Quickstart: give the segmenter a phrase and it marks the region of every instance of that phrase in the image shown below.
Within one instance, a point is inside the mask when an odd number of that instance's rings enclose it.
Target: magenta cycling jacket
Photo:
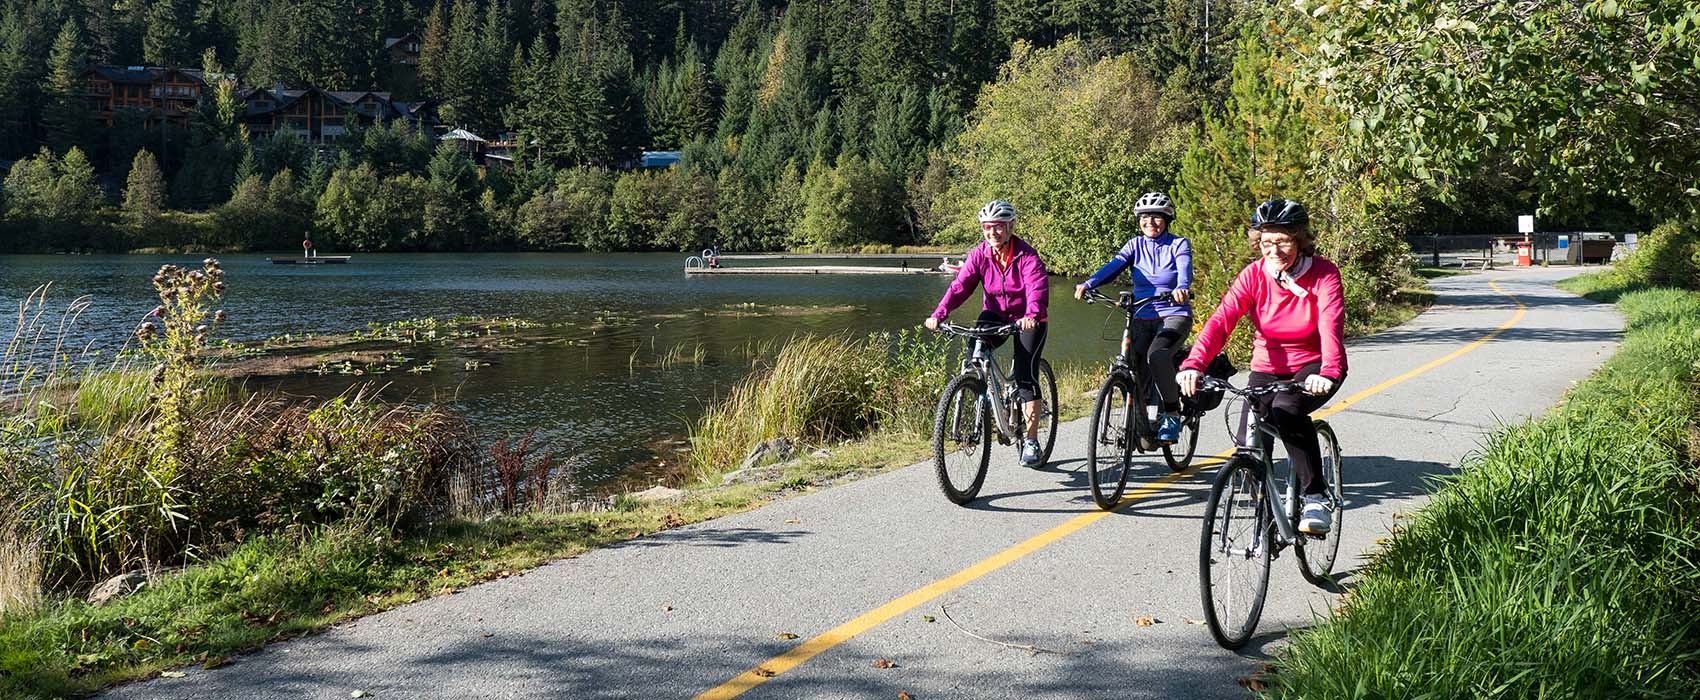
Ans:
[[[1042,322],[1047,320],[1049,286],[1046,268],[1033,247],[1018,237],[1012,237],[1013,257],[1008,268],[1000,268],[993,259],[993,252],[984,239],[970,251],[963,264],[932,316],[941,320],[968,298],[981,282],[985,286],[983,309],[996,313],[1006,324],[1028,316]]]

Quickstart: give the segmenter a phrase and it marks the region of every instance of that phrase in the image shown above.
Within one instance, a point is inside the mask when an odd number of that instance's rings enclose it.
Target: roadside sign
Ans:
[[[1534,215],[1520,215],[1518,218],[1518,233],[1534,233]]]

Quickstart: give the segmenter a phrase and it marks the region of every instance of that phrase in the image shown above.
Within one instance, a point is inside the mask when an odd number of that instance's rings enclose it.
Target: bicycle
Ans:
[[[965,338],[968,347],[959,373],[946,383],[935,413],[933,439],[935,470],[939,485],[947,499],[958,505],[965,505],[974,499],[983,485],[990,459],[992,437],[1000,444],[1015,446],[1018,457],[1025,428],[1023,406],[1011,375],[1001,373],[984,342],[984,338],[1008,336],[1018,332],[1015,324],[987,328],[962,326],[946,323],[939,326],[939,332]],[[1039,466],[1047,464],[1055,442],[1058,420],[1056,409],[1056,382],[1049,363],[1041,358],[1038,364],[1037,377],[1042,452]]]
[[[1181,436],[1174,444],[1160,443],[1156,437],[1156,414],[1161,408],[1161,396],[1151,377],[1142,353],[1132,351],[1131,322],[1140,309],[1169,295],[1159,295],[1132,301],[1130,292],[1121,292],[1115,300],[1094,289],[1085,291],[1084,300],[1088,303],[1105,302],[1120,308],[1131,320],[1124,327],[1119,353],[1112,362],[1095,401],[1087,447],[1088,478],[1094,500],[1100,509],[1109,510],[1115,507],[1125,489],[1134,449],[1143,454],[1161,450],[1170,469],[1179,472],[1189,467],[1196,450],[1199,422],[1205,411],[1190,402],[1183,402]],[[1144,397],[1135,409],[1134,397]]]
[[[1220,379],[1205,376],[1200,387],[1231,392],[1246,401],[1249,424],[1243,441],[1215,478],[1205,508],[1200,548],[1200,588],[1206,620],[1213,637],[1222,648],[1237,649],[1249,640],[1260,618],[1267,592],[1270,561],[1289,545],[1295,548],[1301,573],[1307,581],[1322,588],[1332,586],[1331,572],[1337,557],[1344,512],[1339,442],[1327,422],[1313,419],[1319,436],[1325,492],[1333,507],[1329,532],[1320,536],[1297,531],[1302,503],[1289,458],[1286,469],[1278,469],[1273,449],[1280,439],[1274,427],[1264,422],[1261,412],[1250,407],[1256,399],[1278,392],[1302,391],[1301,383],[1279,381],[1262,387],[1239,389]],[[1274,503],[1282,503],[1283,517],[1274,517]]]

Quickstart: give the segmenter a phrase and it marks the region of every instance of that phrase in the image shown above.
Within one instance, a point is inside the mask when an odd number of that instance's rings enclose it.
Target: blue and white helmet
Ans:
[[[1135,215],[1152,213],[1159,214],[1172,221],[1175,216],[1175,208],[1171,199],[1162,192],[1148,192],[1140,197],[1135,203]]]
[[[978,213],[978,219],[979,223],[994,222],[1000,222],[1013,223],[1017,217],[1016,208],[1010,203],[1004,200],[993,200],[985,205]]]

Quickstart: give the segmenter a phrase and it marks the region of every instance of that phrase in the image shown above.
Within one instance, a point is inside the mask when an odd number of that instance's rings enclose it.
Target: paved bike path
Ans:
[[[948,504],[934,484],[930,462],[557,562],[529,573],[354,621],[326,633],[268,648],[222,668],[115,689],[113,698],[346,698],[357,689],[377,698],[684,698],[706,693],[751,698],[943,698],[1241,697],[1236,678],[1250,675],[1287,628],[1307,625],[1336,597],[1304,583],[1289,552],[1273,563],[1269,603],[1255,640],[1238,654],[1217,648],[1202,624],[1197,584],[1198,517],[1213,469],[1174,479],[1156,455],[1138,462],[1128,489],[1139,497],[1116,512],[1096,517],[1082,469],[1086,421],[1062,425],[1051,466],[1035,471],[1019,468],[1011,449],[999,448],[980,499],[967,509]],[[1404,376],[1331,416],[1345,455],[1347,501],[1340,571],[1353,569],[1400,512],[1413,512],[1425,499],[1424,477],[1448,471],[1498,423],[1542,413],[1614,351],[1623,320],[1614,310],[1551,288],[1569,269],[1534,269],[1436,279],[1437,305],[1411,323],[1348,345],[1351,370],[1341,400]],[[1207,418],[1199,453],[1216,454],[1230,445],[1218,411]],[[774,658],[801,649],[814,653],[800,663]],[[759,666],[780,672],[770,677],[745,673]]]

